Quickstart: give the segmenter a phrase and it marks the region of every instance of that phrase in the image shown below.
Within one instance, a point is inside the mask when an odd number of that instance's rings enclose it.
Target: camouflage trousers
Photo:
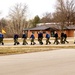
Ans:
[[[63,43],[64,45],[64,38],[62,36],[60,41],[62,45]]]
[[[34,45],[35,44],[34,39],[31,39],[31,45]]]
[[[3,46],[4,45],[3,40],[3,38],[0,38],[0,42]]]
[[[17,38],[15,38],[14,41],[14,45],[18,44],[16,45],[20,44],[19,43]]]
[[[51,38],[46,38],[46,46],[49,42],[50,45],[52,43],[48,40]]]
[[[3,41],[3,38],[0,38],[0,43],[4,42]]]
[[[55,43],[58,44],[59,44],[58,38],[55,38],[54,43],[55,45]]]
[[[26,40],[28,39],[24,38],[23,39],[23,45],[24,45],[28,44]]]
[[[64,44],[65,42],[69,43],[67,40],[67,38],[64,38]]]
[[[43,45],[41,44],[43,44],[42,39],[44,38],[38,38],[39,44]]]

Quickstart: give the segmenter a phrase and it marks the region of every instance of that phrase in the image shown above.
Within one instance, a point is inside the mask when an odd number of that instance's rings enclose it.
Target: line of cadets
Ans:
[[[61,44],[65,44],[65,42],[70,43],[66,40],[67,38],[67,37],[66,33],[62,32],[61,34],[61,38],[60,42]],[[39,32],[38,33],[38,41],[40,45],[43,45],[43,40],[42,42],[43,38],[43,32],[41,31]],[[28,44],[26,40],[27,40],[27,34],[24,32],[23,31],[22,37],[23,41],[22,45],[27,45]],[[16,32],[14,35],[14,45],[19,45],[20,43],[18,41],[19,36],[18,35]],[[46,41],[46,45],[51,44],[50,40],[49,42],[50,38],[50,35],[47,31],[46,33],[46,37],[45,35]],[[58,37],[58,33],[55,31],[54,35],[55,39],[53,44],[57,44],[58,45],[59,44]],[[33,31],[30,37],[31,41],[31,45],[35,45],[37,43],[34,42],[35,38]],[[0,31],[0,42],[3,46],[4,45],[3,40],[4,37],[2,33]]]
[[[70,43],[67,41],[67,37],[66,33],[62,32],[61,34],[61,38],[60,42],[61,44],[65,44],[65,42]],[[38,41],[40,45],[43,45],[43,40],[42,42],[43,38],[43,32],[41,31],[39,32],[38,33]],[[27,40],[27,36],[25,32],[24,31],[22,36],[23,40],[22,46],[23,45],[24,45],[28,44],[26,40]],[[45,35],[46,41],[46,45],[51,44],[50,39],[50,35],[47,31],[46,33],[46,37]],[[57,44],[59,44],[58,37],[58,33],[55,31],[54,35],[55,39],[53,44],[59,45]],[[33,31],[30,37],[31,41],[31,45],[35,45],[37,43],[34,42],[35,38]],[[17,45],[19,44],[18,39],[18,34],[15,34],[14,37],[14,45],[18,44]]]

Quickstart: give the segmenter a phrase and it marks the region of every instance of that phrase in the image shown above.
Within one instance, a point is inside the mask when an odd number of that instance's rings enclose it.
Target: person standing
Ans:
[[[2,33],[0,31],[0,42],[3,46],[4,45],[3,40],[4,37]]]
[[[19,45],[20,43],[18,41],[19,36],[16,32],[14,35],[14,45],[17,45],[15,44]]]
[[[38,34],[38,38],[39,44],[43,45],[42,39],[43,41],[43,34],[41,30]]]
[[[30,37],[31,39],[31,45],[35,45],[36,43],[34,41],[35,37],[33,31]]]
[[[27,40],[27,36],[26,32],[23,32],[22,39],[23,37],[23,41],[22,45],[24,45],[28,44],[26,40]]]
[[[61,44],[64,44],[64,32],[62,32],[61,35],[61,41],[60,39]]]
[[[64,34],[64,44],[65,42],[69,43],[67,40],[67,35],[65,31]]]
[[[50,36],[50,35],[47,31],[46,34],[46,46],[48,43],[51,44],[50,40],[49,42]]]
[[[55,37],[54,44],[56,43],[58,46],[59,43],[58,38],[58,34],[55,30],[54,37]]]

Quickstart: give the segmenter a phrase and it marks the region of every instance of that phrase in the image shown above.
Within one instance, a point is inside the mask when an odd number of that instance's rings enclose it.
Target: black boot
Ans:
[[[22,45],[26,45],[24,42]]]
[[[32,46],[32,43],[31,44]]]
[[[3,41],[2,44],[3,45],[4,45]]]
[[[51,42],[48,43],[51,44]]]
[[[16,43],[13,44],[16,45]]]
[[[21,43],[17,42],[17,46],[18,45]]]

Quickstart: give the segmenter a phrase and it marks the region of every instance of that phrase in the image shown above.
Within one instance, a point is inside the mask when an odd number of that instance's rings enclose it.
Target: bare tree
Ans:
[[[41,22],[46,23],[52,22],[52,14],[47,12],[45,14],[44,12],[42,19],[41,17]]]
[[[20,4],[16,4],[13,8],[10,9],[9,14],[10,20],[9,27],[9,31],[13,33],[16,32],[20,34],[21,34],[21,33],[24,27],[25,29],[27,26],[26,16],[27,6],[26,4],[22,5],[20,2]]]
[[[69,25],[73,24],[73,23],[75,20],[75,5],[74,0],[57,0],[56,7],[55,5],[56,9],[56,10],[54,14],[53,13],[54,18],[56,21],[61,23],[61,28],[63,31],[64,25],[70,24]]]
[[[71,24],[75,23],[74,20],[75,22],[75,5],[74,0],[71,0],[70,2],[67,0],[66,3],[66,9],[67,17],[66,15],[67,19],[66,17],[68,24],[68,25]]]

